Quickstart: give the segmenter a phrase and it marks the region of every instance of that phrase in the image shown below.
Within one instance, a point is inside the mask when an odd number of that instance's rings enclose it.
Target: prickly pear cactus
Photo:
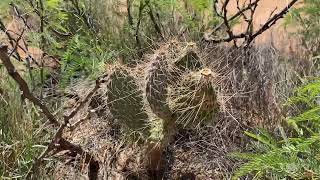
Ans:
[[[126,68],[122,66],[115,67],[111,74],[109,82],[107,86],[107,105],[114,118],[126,127],[132,131],[138,131],[145,139],[148,145],[149,155],[147,159],[149,166],[154,169],[158,169],[161,163],[161,155],[165,147],[170,143],[176,132],[178,123],[188,127],[195,126],[205,121],[212,120],[216,113],[219,107],[217,100],[217,94],[214,87],[215,74],[209,69],[205,69],[197,53],[197,49],[194,43],[180,43],[173,41],[155,51],[153,55],[147,57],[145,63],[142,63],[133,68]]]
[[[202,65],[196,53],[196,45],[193,43],[187,43],[183,46],[176,41],[172,41],[165,46],[156,51],[150,61],[147,65],[146,71],[147,71],[145,95],[148,102],[153,113],[162,119],[169,121],[173,121],[173,114],[169,106],[167,101],[168,97],[168,86],[175,84],[179,80],[181,75],[188,71],[199,69],[203,66]]]
[[[216,114],[219,108],[219,105],[217,99],[217,94],[214,88],[213,81],[216,75],[209,69],[205,68],[195,72],[191,72],[186,74],[182,76],[178,84],[172,86],[170,90],[170,94],[168,100],[169,105],[175,115],[176,119],[176,123],[181,124],[184,126],[196,126],[206,121],[212,120]]]
[[[107,103],[108,107],[114,118],[118,120],[122,124],[134,131],[140,131],[148,125],[148,115],[144,110],[144,106],[143,93],[137,85],[135,77],[131,75],[128,69],[124,67],[115,67],[111,73],[110,77],[110,81],[107,85]]]
[[[112,73],[110,82],[107,87],[107,103],[110,110],[114,117],[127,127],[132,130],[141,132],[142,129],[147,129],[149,139],[157,139],[165,144],[175,132],[177,123],[187,126],[192,126],[200,124],[202,122],[212,120],[216,113],[219,107],[217,100],[217,94],[214,88],[214,83],[215,74],[209,69],[205,69],[197,53],[197,46],[193,43],[179,43],[174,40],[155,51],[153,55],[149,56],[146,61],[135,68],[115,67]]]
[[[154,114],[155,114],[162,119],[164,119],[168,121],[170,121],[172,117],[172,113],[166,101],[167,101],[167,90],[169,78],[168,66],[168,62],[166,61],[165,60],[165,54],[161,53],[157,54],[154,60],[150,64],[148,70],[147,68],[147,72],[145,92],[146,98],[149,103],[150,107]]]
[[[193,43],[188,43],[187,42],[186,47],[184,47],[179,55],[175,60],[174,62],[175,70],[179,69],[177,70],[184,72],[189,71],[193,71],[200,70],[203,66],[197,53],[197,46]]]

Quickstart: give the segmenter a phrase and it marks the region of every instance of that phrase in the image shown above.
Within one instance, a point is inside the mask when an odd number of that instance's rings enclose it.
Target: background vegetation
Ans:
[[[223,8],[217,12],[215,8],[216,1],[199,0],[179,1],[165,0],[161,1],[155,0],[123,1],[111,0],[107,2],[102,0],[14,0],[1,0],[0,5],[1,11],[0,15],[2,35],[0,41],[10,45],[5,32],[10,32],[14,38],[22,38],[27,45],[24,49],[28,51],[35,47],[43,51],[40,58],[28,59],[22,59],[22,63],[16,60],[28,53],[19,53],[13,46],[9,50],[13,51],[11,58],[19,72],[27,82],[33,93],[47,105],[57,117],[62,117],[66,97],[75,96],[72,91],[81,81],[93,81],[109,70],[112,64],[121,64],[121,66],[135,67],[144,63],[144,59],[147,54],[151,54],[157,49],[162,48],[162,44],[172,39],[182,42],[192,41],[215,50],[224,42],[231,42],[237,39],[237,34],[232,31],[232,27],[243,19],[240,15],[226,23],[223,14]],[[230,153],[231,159],[241,159],[241,164],[237,170],[229,172],[234,179],[245,177],[252,179],[318,179],[320,175],[320,141],[319,137],[320,123],[320,89],[319,70],[320,4],[318,0],[304,0],[303,5],[290,9],[289,15],[285,19],[285,25],[297,27],[293,35],[299,38],[299,44],[303,47],[299,54],[299,58],[292,60],[308,64],[308,70],[291,69],[295,73],[294,84],[291,88],[292,93],[285,94],[286,102],[280,105],[281,111],[276,130],[263,129],[253,125],[249,125],[244,134],[251,139],[245,142],[250,146],[241,146],[241,152]],[[35,161],[39,156],[50,144],[50,140],[56,131],[46,128],[49,126],[44,115],[33,103],[23,98],[17,85],[7,73],[3,64],[0,65],[0,177],[24,179],[31,172]],[[52,176],[55,170],[53,164],[57,165],[58,159],[48,157],[38,172],[43,178]],[[239,47],[245,54],[249,52],[247,48],[252,49],[250,36],[255,35],[248,22],[247,35],[239,35],[239,39],[249,43]],[[249,62],[231,67],[242,67],[241,71],[243,80],[252,67]],[[205,37],[208,31],[218,27],[217,31],[210,33],[214,36],[213,43],[219,45],[210,45]],[[13,23],[18,27],[16,34],[8,31]],[[46,56],[52,62],[56,62],[53,66],[43,63]],[[290,59],[284,56],[282,63],[290,64]],[[223,48],[228,50],[228,57],[233,55],[232,48]],[[235,101],[240,106],[246,106],[240,101]],[[149,136],[160,136],[158,131]],[[170,147],[169,142],[165,142],[166,146],[162,150]],[[199,137],[204,130],[197,130]],[[232,86],[241,88],[243,84],[239,84]]]

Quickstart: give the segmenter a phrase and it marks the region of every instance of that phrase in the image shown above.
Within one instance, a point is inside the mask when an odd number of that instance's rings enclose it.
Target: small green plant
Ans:
[[[296,109],[292,116],[287,119],[290,128],[287,133],[280,127],[280,138],[274,137],[265,131],[260,131],[260,134],[245,133],[250,137],[257,141],[255,143],[256,144],[255,153],[236,153],[232,156],[247,160],[248,162],[241,166],[234,174],[234,179],[250,174],[256,179],[262,178],[281,179],[287,178],[298,179],[320,179],[320,106],[319,102],[320,94],[320,78],[313,78],[304,85],[296,90],[295,96],[291,97],[288,101],[286,105]]]
[[[49,134],[45,135],[39,127],[41,117],[39,117],[39,113],[31,103],[27,101],[23,102],[21,99],[21,93],[15,82],[8,76],[4,68],[0,66],[0,138],[0,179],[24,179],[34,160],[45,147],[38,144],[41,144],[49,138]]]
[[[63,88],[68,85],[75,80],[79,79],[84,78],[94,79],[100,74],[104,67],[105,62],[112,58],[112,53],[106,50],[102,50],[102,47],[96,45],[96,42],[88,40],[89,37],[82,37],[76,34],[68,43],[67,49],[64,53],[61,63],[61,78],[60,84]]]
[[[318,0],[304,0],[302,6],[298,6],[298,7],[291,10],[289,15],[286,18],[286,24],[292,26],[298,27],[296,33],[294,34],[301,38],[301,40],[302,46],[307,49],[308,53],[312,56],[316,56],[320,49],[319,43],[320,41],[319,36],[320,38],[320,30],[319,32],[320,24],[319,18],[320,14],[320,4]]]

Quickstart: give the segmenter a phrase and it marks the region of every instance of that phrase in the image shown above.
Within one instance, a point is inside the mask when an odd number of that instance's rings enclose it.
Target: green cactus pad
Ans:
[[[110,82],[107,86],[108,90],[107,91],[107,104],[114,118],[131,130],[136,131],[143,131],[148,125],[148,116],[144,109],[143,93],[142,92],[137,85],[135,78],[131,75],[127,69],[123,67],[115,67],[110,77]]]

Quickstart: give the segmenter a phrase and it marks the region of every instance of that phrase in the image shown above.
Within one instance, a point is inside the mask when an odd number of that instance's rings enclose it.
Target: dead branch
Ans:
[[[106,75],[101,76],[103,77],[98,78],[98,80],[96,80],[96,84],[95,86],[88,94],[68,116],[64,116],[64,122],[59,128],[53,137],[51,141],[47,147],[41,154],[34,162],[27,175],[27,179],[30,179],[33,173],[36,172],[42,161],[42,159],[46,157],[49,153],[54,151],[53,155],[64,150],[69,150],[71,154],[69,155],[74,156],[78,154],[84,157],[86,163],[90,164],[89,165],[89,169],[88,173],[89,179],[97,179],[97,175],[99,167],[99,164],[91,154],[85,151],[78,145],[76,145],[68,141],[62,137],[63,133],[63,130],[68,126],[73,129],[83,121],[89,118],[90,113],[83,118],[78,121],[74,124],[70,126],[69,121],[70,119],[74,117],[79,110],[89,101],[95,92],[99,89],[101,84],[105,82],[105,78],[109,76]]]
[[[1,20],[0,18],[0,30],[1,30],[5,33],[8,38],[9,42],[13,49],[14,46],[15,48],[15,44],[18,44],[15,40],[7,30],[4,24]],[[20,56],[17,52],[15,55],[15,57],[16,57],[18,61],[22,61]]]
[[[9,55],[9,58],[13,55],[14,51],[15,53],[19,45],[19,41],[21,40],[23,35],[24,35],[26,28],[23,28],[23,29],[18,38],[16,38],[18,39],[14,41],[16,41],[14,48],[13,46],[13,49]]]
[[[135,34],[136,44],[138,48],[138,51],[139,57],[142,57],[142,51],[141,53],[142,48],[141,39],[140,41],[139,35],[140,27],[142,19],[144,8],[145,10],[145,7],[149,4],[149,0],[148,0],[145,2],[142,0],[140,2],[139,8],[138,19],[135,30]]]
[[[25,98],[29,99],[29,100],[40,108],[44,115],[48,118],[51,123],[57,126],[59,126],[60,123],[59,123],[49,110],[41,101],[32,94],[26,82],[20,75],[16,70],[7,54],[8,48],[8,46],[4,45],[0,45],[0,58],[2,61],[7,70],[9,75],[16,81],[19,86],[19,90],[20,89],[22,93],[22,97]]]
[[[257,0],[249,4],[245,7],[241,8],[237,13],[233,15],[229,18],[228,17],[228,22],[230,22],[234,20],[243,14],[252,7],[256,5],[257,5],[260,0]],[[212,35],[213,34],[219,30],[221,29],[224,24],[224,22],[221,23],[213,29],[213,30],[210,34]],[[218,12],[217,7],[215,4],[214,8],[215,12]]]
[[[132,2],[129,0],[125,1],[127,2],[127,9],[128,23],[130,26],[133,26],[133,19],[131,10]]]
[[[36,62],[32,56],[30,54],[27,49],[23,48],[18,42],[22,36],[20,36],[24,33],[20,34],[7,29],[4,24],[0,18],[0,30],[2,30],[6,35],[12,48],[14,48],[13,50],[11,50],[10,56],[12,56],[19,61],[22,61],[20,54],[16,51],[14,50],[15,46],[20,49],[25,53],[28,54],[28,57],[35,62]],[[19,36],[19,38],[17,40],[12,37],[10,33],[12,33]],[[27,24],[24,25],[27,26]]]
[[[85,151],[78,145],[73,144],[62,137],[63,131],[69,124],[69,120],[74,117],[77,113],[99,88],[101,84],[105,82],[106,74],[96,80],[96,85],[88,94],[68,116],[64,116],[64,122],[60,125],[54,116],[42,102],[31,93],[26,82],[20,75],[15,68],[11,62],[9,57],[7,53],[8,49],[7,45],[0,45],[0,58],[3,62],[4,65],[7,70],[9,75],[15,80],[19,87],[22,92],[22,96],[30,100],[34,104],[40,107],[40,108],[44,114],[49,120],[52,124],[61,126],[59,128],[53,137],[50,143],[47,147],[41,154],[34,162],[27,175],[27,179],[31,179],[32,174],[37,170],[41,163],[43,158],[47,156],[50,152],[55,151],[55,153],[59,152],[63,150],[69,150],[73,154],[78,154],[84,157],[85,162],[89,164],[89,169],[88,173],[89,179],[97,179],[97,175],[99,168],[99,164],[97,160],[89,153]]]
[[[241,39],[246,38],[241,46],[246,47],[250,46],[250,45],[255,38],[273,26],[279,19],[283,18],[285,14],[287,14],[290,9],[294,4],[298,2],[298,0],[291,0],[286,7],[282,9],[279,13],[275,14],[267,20],[267,22],[262,25],[257,31],[253,32],[253,20],[256,9],[260,0],[256,0],[253,2],[250,1],[248,5],[242,8],[238,7],[238,12],[229,18],[228,19],[227,12],[227,6],[230,0],[225,0],[222,5],[221,10],[218,9],[218,0],[215,0],[213,8],[218,17],[219,17],[224,21],[214,29],[211,33],[207,34],[203,37],[203,40],[214,43],[228,42],[232,41],[236,41],[237,39]],[[230,22],[236,18],[243,16],[247,24],[246,30],[238,35],[234,35],[234,34],[230,25]],[[228,36],[223,38],[217,39],[210,37],[224,25],[226,27],[226,31]],[[244,13],[250,9],[250,17],[248,18]],[[275,12],[273,11],[271,15]]]
[[[8,4],[11,6],[12,6],[12,8],[15,13],[15,15],[21,19],[22,19],[23,22],[28,29],[31,29],[29,25],[28,26],[27,18],[26,18],[22,15],[21,14],[21,13],[18,9],[18,8],[15,4],[11,2],[11,3]]]
[[[161,30],[161,28],[159,24],[160,23],[162,22],[157,22],[156,18],[155,18],[152,6],[149,4],[148,3],[149,13],[148,11],[151,20],[153,23],[154,27],[156,31],[160,36],[162,39],[163,41],[164,39],[164,38],[163,34]]]
[[[245,42],[245,46],[249,46],[252,41],[258,36],[270,28],[280,19],[284,17],[284,15],[288,13],[290,8],[296,3],[299,1],[297,0],[292,0],[287,6],[278,13],[273,15],[261,28],[251,35],[249,39]]]

